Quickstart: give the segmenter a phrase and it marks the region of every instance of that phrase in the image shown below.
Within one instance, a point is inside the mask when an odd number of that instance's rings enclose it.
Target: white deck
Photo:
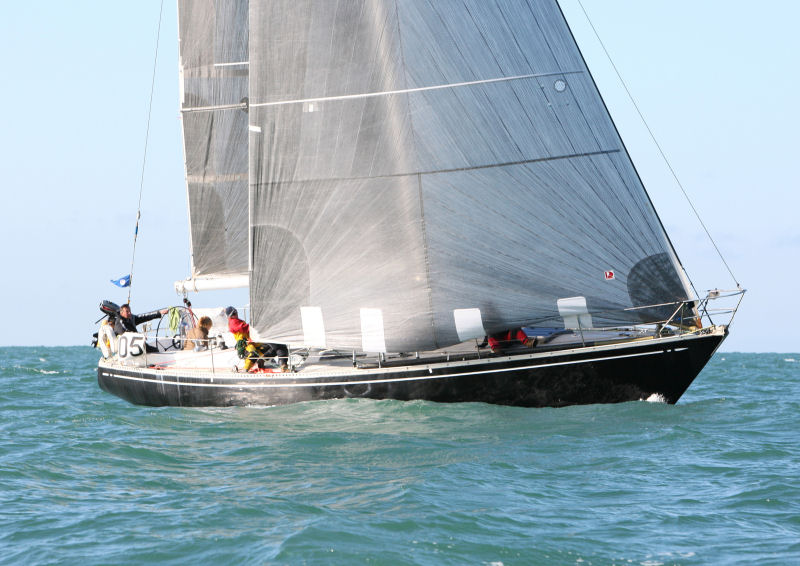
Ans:
[[[262,379],[268,375],[291,377],[299,379],[323,376],[352,375],[354,371],[368,371],[372,373],[391,373],[412,368],[480,364],[488,358],[499,360],[507,356],[494,356],[488,348],[478,348],[474,340],[440,350],[420,353],[387,355],[379,365],[377,357],[356,356],[358,368],[354,370],[352,352],[340,352],[341,357],[331,357],[332,352],[309,352],[303,362],[296,352],[293,357],[293,373],[281,373],[276,360],[268,360],[266,369],[246,374],[243,369],[244,360],[239,358],[234,348],[208,350],[199,352],[190,350],[182,351],[169,350],[163,353],[146,354],[133,361],[121,361],[115,357],[102,361],[101,365],[113,367],[139,367],[163,371],[165,375],[206,376],[210,373],[219,378]],[[686,338],[688,335],[656,337],[653,331],[627,330],[602,330],[577,332],[567,332],[555,335],[547,342],[532,348],[526,348],[520,345],[506,348],[505,352],[516,359],[525,358],[542,360],[568,352],[573,349],[586,352],[625,348],[635,341],[657,340],[665,343]],[[724,327],[712,327],[701,332],[722,332]]]

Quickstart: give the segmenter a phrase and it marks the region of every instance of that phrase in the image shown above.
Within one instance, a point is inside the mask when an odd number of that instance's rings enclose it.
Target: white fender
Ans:
[[[117,350],[116,337],[115,333],[111,325],[106,321],[100,327],[98,334],[98,346],[101,350],[103,357],[108,358],[115,354]]]

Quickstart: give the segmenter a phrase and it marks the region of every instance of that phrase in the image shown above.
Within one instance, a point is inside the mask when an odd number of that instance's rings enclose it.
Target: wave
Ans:
[[[61,373],[59,370],[53,370],[43,369],[18,365],[6,367],[0,366],[0,376],[9,373],[13,375],[38,374],[43,375],[56,375]]]

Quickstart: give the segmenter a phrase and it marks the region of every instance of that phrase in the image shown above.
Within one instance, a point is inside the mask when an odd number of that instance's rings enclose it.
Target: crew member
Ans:
[[[263,362],[264,358],[279,356],[281,371],[285,372],[288,371],[288,350],[285,345],[272,343],[256,343],[251,340],[249,330],[249,325],[238,317],[238,312],[234,307],[230,306],[225,309],[225,313],[228,318],[229,331],[232,332],[236,341],[236,347],[239,357],[245,359],[244,366],[245,371],[250,371],[255,361],[258,361],[258,367],[263,367]]]
[[[119,310],[119,314],[114,325],[114,333],[118,336],[127,332],[137,332],[137,325],[160,317],[166,314],[170,310],[166,308],[139,315],[133,315],[128,304],[123,304]],[[150,344],[146,344],[146,351],[152,353],[159,350]]]
[[[528,337],[524,331],[520,328],[517,328],[493,334],[488,337],[488,344],[494,354],[503,354],[502,345],[509,344],[516,340],[525,346],[531,348],[535,346],[538,340],[537,337]]]
[[[208,338],[209,332],[212,326],[212,322],[209,316],[204,316],[200,318],[197,326],[188,331],[184,345],[184,350],[194,349],[196,351],[205,350],[208,346]]]

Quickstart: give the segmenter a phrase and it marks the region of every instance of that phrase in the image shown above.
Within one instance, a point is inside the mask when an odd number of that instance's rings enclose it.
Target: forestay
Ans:
[[[450,345],[465,339],[524,324],[565,324],[558,305],[568,305],[569,317],[599,326],[667,318],[675,307],[630,311],[634,307],[683,300],[691,296],[679,263],[621,141],[555,0],[337,0],[251,0],[249,6],[249,132],[252,268],[250,286],[253,325],[272,340],[371,351],[417,351]],[[217,86],[230,70],[214,71],[203,60],[204,104],[229,104],[244,93]],[[204,132],[227,127],[238,140],[243,112],[222,112],[197,119]],[[238,172],[238,159],[231,160],[225,174]]]

